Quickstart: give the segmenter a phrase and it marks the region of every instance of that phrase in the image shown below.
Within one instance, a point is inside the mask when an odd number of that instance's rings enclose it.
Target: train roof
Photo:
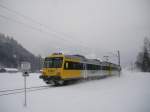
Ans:
[[[106,66],[110,65],[116,67],[120,66],[118,65],[110,62],[104,61],[100,63],[102,64],[100,65]]]
[[[65,55],[61,53],[53,53],[52,56],[63,56],[67,58],[72,58],[79,59],[81,63],[95,64],[98,65],[107,66],[111,64],[111,66],[115,67],[119,67],[119,65],[109,62],[103,61],[101,61],[97,59],[89,59],[82,55],[77,54],[73,55]]]
[[[89,59],[84,56],[80,55],[66,55],[64,56],[70,58],[74,58],[81,59],[79,60],[83,63],[95,64],[99,65],[101,63],[100,60],[96,59]]]

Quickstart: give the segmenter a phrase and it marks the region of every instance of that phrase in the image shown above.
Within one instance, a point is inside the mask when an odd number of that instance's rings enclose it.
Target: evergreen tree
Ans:
[[[145,47],[144,49],[143,59],[142,66],[142,71],[144,72],[148,72],[149,70],[150,65],[149,60],[150,62],[148,51]]]
[[[143,51],[139,53],[137,58],[136,65],[141,71],[146,72],[150,72],[150,53],[149,55],[150,47],[150,40],[147,38],[144,39],[144,44]]]

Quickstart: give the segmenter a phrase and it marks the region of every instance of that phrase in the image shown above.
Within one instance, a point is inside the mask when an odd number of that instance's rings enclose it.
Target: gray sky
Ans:
[[[109,52],[116,54],[119,49],[121,53],[122,64],[125,65],[129,64],[134,61],[138,53],[142,47],[144,37],[150,37],[150,0],[0,0],[0,32],[12,36],[26,48],[33,53],[37,55],[40,54],[43,56],[45,56],[51,53],[61,51],[65,53],[74,54],[82,54],[91,58],[101,58],[105,55],[110,55],[112,61],[116,61],[116,57],[112,57],[112,54]]]

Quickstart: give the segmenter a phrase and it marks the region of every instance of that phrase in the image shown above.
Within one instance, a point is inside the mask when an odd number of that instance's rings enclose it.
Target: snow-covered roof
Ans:
[[[18,72],[18,69],[16,68],[3,68],[7,71],[5,72]]]

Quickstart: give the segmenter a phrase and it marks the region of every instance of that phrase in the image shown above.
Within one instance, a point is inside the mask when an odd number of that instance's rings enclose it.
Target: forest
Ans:
[[[1,33],[0,34],[0,68],[4,67],[13,68],[18,68],[19,70],[21,63],[21,62],[26,61],[31,63],[31,70],[32,72],[39,71],[41,68],[41,64],[42,60],[40,56],[36,56],[30,52],[26,49],[20,44],[15,40],[14,41],[13,37],[7,36]]]

